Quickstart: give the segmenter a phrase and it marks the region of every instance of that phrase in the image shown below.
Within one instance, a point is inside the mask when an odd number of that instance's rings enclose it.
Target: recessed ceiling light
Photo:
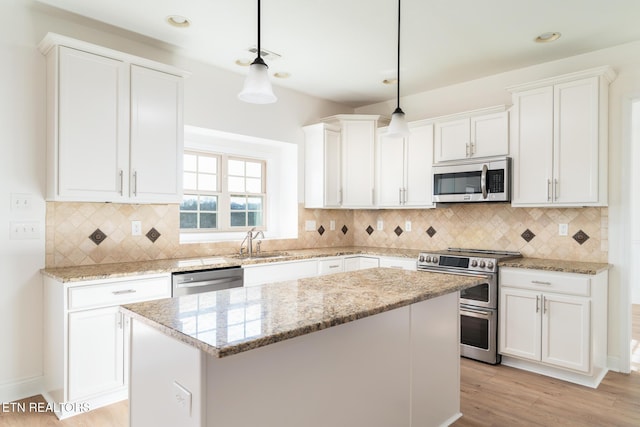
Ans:
[[[190,26],[190,22],[186,17],[178,15],[169,15],[171,16],[167,16],[166,21],[171,25],[175,27],[183,28],[188,27]]]
[[[381,81],[386,85],[393,85],[397,84],[397,78],[388,78]]]
[[[545,32],[536,37],[535,42],[540,43],[547,43],[552,42],[560,38],[561,34],[562,33],[556,32]]]
[[[237,59],[235,62],[236,65],[243,66],[250,66],[253,61],[252,59],[242,58],[241,59]]]
[[[274,72],[274,77],[282,79],[290,78],[291,74],[287,72],[276,72],[275,74]]]

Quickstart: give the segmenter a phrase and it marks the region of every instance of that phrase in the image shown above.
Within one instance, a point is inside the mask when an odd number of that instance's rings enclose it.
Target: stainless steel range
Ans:
[[[463,275],[479,276],[485,279],[483,283],[460,292],[460,322],[461,356],[493,364],[500,364],[500,356],[497,352],[498,326],[498,261],[522,257],[520,253],[516,252],[481,250],[474,249],[450,248],[446,251],[426,252],[420,252],[417,264],[418,270]]]

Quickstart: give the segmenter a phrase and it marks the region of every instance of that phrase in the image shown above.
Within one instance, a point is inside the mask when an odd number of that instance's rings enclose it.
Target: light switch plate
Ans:
[[[131,221],[131,235],[134,236],[141,236],[142,234],[142,230],[141,221],[136,220],[132,220],[134,221]]]
[[[24,221],[20,222],[16,221],[10,223],[10,240],[25,240],[40,239],[40,223],[37,221]]]
[[[305,223],[305,231],[316,231],[316,221],[314,220],[306,220]]]
[[[330,230],[333,231],[335,230],[335,220],[330,220]]]
[[[31,194],[13,193],[11,195],[11,210],[21,212],[31,211],[33,208],[33,197]]]
[[[383,220],[377,220],[377,229],[378,231],[382,231],[383,229]]]
[[[190,418],[191,416],[192,396],[191,392],[180,384],[174,380],[173,387],[174,385],[174,395],[175,401],[178,406],[183,413],[183,414]]]
[[[412,225],[411,221],[407,220],[406,222],[405,220],[405,230],[406,232],[410,232],[411,230]]]
[[[561,236],[568,236],[568,224],[559,224],[558,230],[558,234]]]

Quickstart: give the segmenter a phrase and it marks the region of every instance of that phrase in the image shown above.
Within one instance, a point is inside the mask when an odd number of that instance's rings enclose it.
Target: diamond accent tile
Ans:
[[[399,226],[398,226],[394,229],[394,233],[398,236],[399,236],[403,233],[403,229]]]
[[[342,233],[346,235],[346,234],[348,231],[348,229],[346,225],[343,225],[342,230],[341,228]]]
[[[572,237],[575,241],[581,245],[585,243],[590,237],[586,233],[581,230],[580,229],[577,233],[572,236]]]
[[[105,235],[98,227],[89,237],[90,240],[97,245],[100,245],[107,237],[106,233]]]
[[[325,229],[322,225],[318,228],[317,232],[318,230],[318,232],[322,237],[323,233],[324,235]]]
[[[372,234],[374,230],[371,226],[370,224],[366,229],[365,231],[370,235]]]
[[[147,233],[146,236],[151,242],[155,243],[156,241],[161,235],[155,228],[151,228]]]
[[[426,232],[431,238],[436,234],[436,230],[431,226],[426,230]]]
[[[536,236],[531,230],[527,229],[521,234],[521,237],[527,242],[529,242]]]

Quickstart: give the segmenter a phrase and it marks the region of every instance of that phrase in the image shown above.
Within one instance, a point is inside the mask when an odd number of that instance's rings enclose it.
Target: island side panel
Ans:
[[[411,305],[411,344],[412,366],[411,395],[411,423],[413,427],[449,425],[462,416],[460,409],[460,386],[459,293],[455,292],[416,304]]]
[[[410,307],[408,306],[224,358],[207,357],[207,426],[243,427],[248,426],[273,427],[294,426],[317,427],[343,427],[364,426],[371,427],[410,426]]]
[[[204,411],[202,404],[204,397],[204,376],[205,356],[202,352],[132,318],[131,329],[130,381],[129,390],[130,427],[176,427],[199,427],[203,425]]]

